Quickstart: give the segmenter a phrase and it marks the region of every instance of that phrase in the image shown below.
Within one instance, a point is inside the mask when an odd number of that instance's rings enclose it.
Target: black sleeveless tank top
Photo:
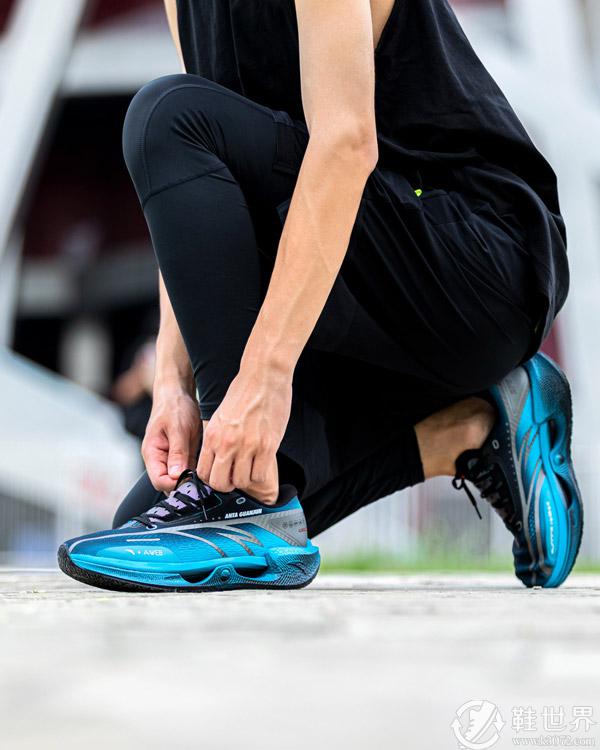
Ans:
[[[564,224],[560,215],[555,173],[536,148],[510,105],[473,50],[447,0],[396,0],[375,49],[375,107],[379,149],[378,167],[399,170],[413,182],[415,174],[447,181],[449,174],[459,188],[481,194],[489,201],[506,199],[499,213],[517,201],[537,222],[529,243],[537,261],[538,291],[550,301],[543,332],[547,333],[555,313],[563,304],[568,287]],[[294,0],[177,0],[179,34],[187,72],[201,75],[270,108],[287,111],[294,119],[304,120],[300,83],[298,32]]]

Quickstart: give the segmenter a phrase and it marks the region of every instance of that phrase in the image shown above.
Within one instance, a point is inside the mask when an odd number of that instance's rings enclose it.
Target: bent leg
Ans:
[[[355,512],[361,508],[393,493],[424,481],[423,469],[419,453],[419,448],[414,431],[407,431],[403,436],[393,439],[334,479],[314,493],[302,499],[302,504],[305,512],[309,537],[314,537]]]
[[[174,75],[151,82],[134,97],[126,117],[123,136],[124,155],[147,220],[156,256],[189,354],[198,387],[202,417],[209,420],[220,403],[239,366],[240,358],[264,297],[265,276],[248,197],[262,206],[272,206],[272,217],[276,222],[275,205],[293,189],[294,176],[272,170],[277,160],[277,123],[273,112],[203,78],[190,75]]]

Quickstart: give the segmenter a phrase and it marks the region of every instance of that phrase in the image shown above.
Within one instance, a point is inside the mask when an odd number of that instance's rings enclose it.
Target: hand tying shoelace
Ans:
[[[167,523],[173,520],[187,516],[194,513],[202,512],[207,520],[206,506],[205,502],[212,493],[212,488],[201,482],[194,471],[187,469],[179,476],[175,489],[165,498],[144,513],[132,519],[150,528],[154,527],[157,523]]]

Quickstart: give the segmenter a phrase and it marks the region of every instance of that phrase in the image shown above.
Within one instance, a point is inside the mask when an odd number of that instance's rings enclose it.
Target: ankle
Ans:
[[[415,428],[419,445],[425,479],[435,476],[453,476],[456,470],[455,461],[464,450],[481,448],[495,423],[496,415],[494,407],[482,398],[470,397],[432,415],[421,422]]]

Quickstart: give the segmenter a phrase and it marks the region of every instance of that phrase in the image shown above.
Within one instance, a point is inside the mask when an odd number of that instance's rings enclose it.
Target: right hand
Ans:
[[[194,468],[201,434],[201,420],[197,401],[190,393],[179,387],[155,389],[151,415],[146,430],[141,452],[151,482],[155,489],[168,493],[175,488],[177,478],[185,468]]]

